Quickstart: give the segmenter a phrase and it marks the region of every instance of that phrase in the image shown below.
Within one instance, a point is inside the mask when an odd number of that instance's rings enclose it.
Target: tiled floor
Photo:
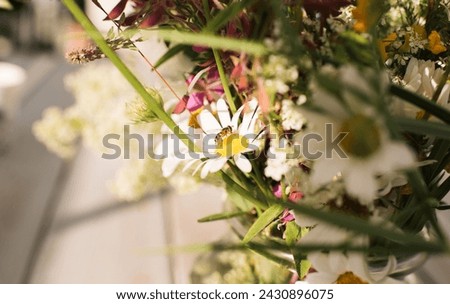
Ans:
[[[54,156],[49,154],[43,146],[36,141],[31,133],[31,123],[39,117],[42,110],[53,102],[70,103],[72,98],[62,88],[62,76],[70,69],[66,66],[60,65],[60,61],[46,55],[29,57],[24,55],[15,57],[14,61],[27,69],[29,76],[28,80],[23,86],[19,97],[24,101],[20,110],[13,124],[4,126],[9,138],[4,139],[5,133],[2,133],[2,140],[7,142],[7,150],[0,158],[0,278],[0,282],[20,282],[24,280],[28,263],[39,233],[52,191],[57,184],[62,162]]]

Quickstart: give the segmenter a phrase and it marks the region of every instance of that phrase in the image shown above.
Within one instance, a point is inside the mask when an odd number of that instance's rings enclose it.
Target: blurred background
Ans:
[[[135,202],[120,201],[110,192],[105,181],[115,174],[121,161],[102,159],[100,154],[81,147],[70,161],[65,161],[47,151],[46,147],[37,141],[32,132],[33,123],[41,118],[43,110],[52,106],[64,108],[74,104],[74,97],[65,89],[64,80],[65,76],[78,70],[81,66],[68,64],[64,56],[67,51],[85,43],[78,40],[80,30],[64,7],[57,0],[35,0],[31,1],[11,1],[14,10],[0,10],[0,283],[189,283],[191,269],[199,253],[156,254],[154,249],[205,243],[223,238],[227,231],[226,224],[219,222],[204,224],[197,223],[198,218],[221,211],[223,195],[218,188],[203,186],[195,192],[179,196],[166,187],[154,192]],[[426,283],[450,283],[450,261],[443,257],[431,257],[418,272],[418,281]],[[101,20],[105,17],[88,1],[77,1],[101,29],[105,31],[111,26]],[[99,1],[110,9],[117,1]],[[450,222],[443,220],[444,229],[450,232]]]

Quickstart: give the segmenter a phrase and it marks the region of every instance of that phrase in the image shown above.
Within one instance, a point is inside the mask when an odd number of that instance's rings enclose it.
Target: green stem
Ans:
[[[252,176],[258,186],[261,190],[262,193],[267,197],[271,196],[272,194],[269,187],[265,184],[262,176],[260,170],[259,172],[259,168],[254,160],[250,160],[250,162],[251,162],[254,174],[252,174]]]
[[[225,73],[221,58],[219,53],[216,49],[212,48],[216,64],[219,74],[220,79],[229,105],[232,113],[234,114],[237,110],[229,87],[229,83]],[[202,0],[205,13],[205,16],[208,22],[210,21],[211,17],[210,13],[210,9],[208,0]]]
[[[234,114],[237,110],[236,106],[229,87],[229,83],[226,75],[224,69],[221,58],[218,51],[215,49],[213,49],[213,53],[221,81],[231,112]]]
[[[85,14],[73,0],[62,0],[62,2],[86,31],[92,40],[96,43],[99,48],[111,61],[142,98],[147,101],[151,111],[172,130],[173,133],[188,147],[190,151],[195,151],[197,150],[194,144],[190,139],[177,125],[158,103],[151,102],[152,98],[145,88],[136,77],[123,62],[111,47],[106,42],[102,35]]]
[[[219,175],[223,180],[229,187],[229,188],[237,193],[247,200],[255,205],[255,206],[264,210],[267,208],[267,205],[263,202],[259,200],[247,190],[241,186],[230,177],[224,172],[223,171],[219,171]]]

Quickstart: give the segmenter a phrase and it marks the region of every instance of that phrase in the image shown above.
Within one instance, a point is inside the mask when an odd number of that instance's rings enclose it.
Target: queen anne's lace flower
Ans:
[[[286,174],[290,172],[295,168],[299,166],[299,159],[295,157],[295,152],[293,148],[286,139],[282,138],[275,138],[270,141],[270,147],[268,153],[267,152],[268,157],[266,165],[264,172],[265,176],[269,177],[276,181],[280,181]]]
[[[301,111],[301,108],[295,104],[292,100],[283,100],[280,114],[282,119],[282,125],[284,130],[294,130],[298,131],[302,129],[302,128],[305,123],[305,119]],[[306,96],[302,95],[299,100],[299,104],[303,104],[306,100]]]
[[[149,158],[143,159],[133,159],[126,162],[119,170],[116,174],[114,181],[112,181],[110,185],[112,192],[122,199],[129,201],[135,201],[141,199],[145,194],[158,191],[167,184],[167,181],[162,177],[160,165],[159,161]]]
[[[45,144],[47,148],[62,158],[72,158],[76,151],[76,143],[80,135],[81,129],[79,119],[71,115],[73,111],[67,109],[64,113],[61,109],[54,107],[50,107],[44,111],[42,119],[33,124],[33,132],[37,139]]]

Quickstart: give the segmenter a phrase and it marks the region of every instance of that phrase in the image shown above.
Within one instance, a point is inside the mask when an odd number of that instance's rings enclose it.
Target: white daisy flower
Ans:
[[[203,157],[203,154],[197,151],[194,153],[190,151],[187,145],[176,136],[164,125],[161,131],[164,135],[162,140],[156,145],[154,158],[162,159],[162,170],[163,176],[167,178],[172,175],[179,166],[184,163],[189,163],[193,161],[197,161]],[[201,141],[199,139],[201,136],[201,131],[193,128],[189,126],[189,121],[190,117],[186,110],[186,112],[179,115],[175,114],[171,116],[181,131],[185,133],[197,146],[201,146]]]
[[[354,246],[365,247],[369,245],[369,240],[367,236],[356,233],[327,223],[322,221],[318,221],[302,214],[298,212],[295,212],[295,219],[297,224],[302,227],[315,225],[305,236],[301,238],[301,244],[306,245],[318,245],[329,246],[340,245],[345,243]]]
[[[373,278],[370,273],[365,258],[365,256],[359,253],[349,253],[345,254],[338,252],[323,253],[319,252],[308,254],[308,258],[316,272],[310,273],[307,275],[305,280],[309,283],[316,284],[357,284],[380,283],[386,284],[403,283],[387,276],[379,279]],[[393,265],[389,261],[386,270],[392,269]]]
[[[406,88],[431,100],[445,72],[443,69],[435,67],[435,62],[430,60],[426,61],[422,60],[417,60],[416,58],[412,58],[409,62],[402,82],[403,82]],[[412,117],[416,117],[420,113],[420,109],[402,101],[397,101],[394,105],[394,109],[401,114]],[[437,100],[437,103],[443,106],[449,107],[450,84],[446,83],[444,86]]]
[[[379,176],[387,176],[394,172],[411,167],[414,163],[415,158],[412,152],[404,143],[391,140],[383,123],[379,118],[374,108],[365,101],[361,101],[361,97],[350,90],[343,90],[342,94],[343,100],[330,94],[322,88],[318,87],[313,97],[315,103],[323,109],[322,113],[308,111],[308,117],[310,132],[301,134],[301,140],[312,134],[315,136],[319,135],[322,140],[309,141],[306,151],[317,151],[321,153],[315,155],[315,160],[310,182],[318,188],[337,179],[343,179],[347,193],[370,207],[377,194],[379,187]],[[343,80],[344,88],[349,86],[353,89],[360,88],[360,94],[366,95],[368,100],[378,98],[377,93],[367,83],[362,82],[357,88],[352,82],[360,81],[366,77],[353,67],[340,68],[338,77]],[[346,134],[339,144],[340,150],[332,146],[329,139],[335,139]],[[311,155],[305,157],[311,159]]]
[[[258,118],[260,111],[257,100],[253,99],[238,109],[231,119],[228,105],[224,99],[217,100],[217,115],[219,120],[207,109],[202,110],[198,117],[199,124],[204,133],[204,154],[207,160],[201,163],[197,170],[202,166],[201,173],[201,178],[205,178],[210,173],[217,172],[222,169],[228,160],[232,158],[239,169],[246,173],[251,172],[252,168],[251,163],[244,154],[249,152],[258,150],[260,145],[259,135],[261,130]],[[246,109],[241,122],[239,124],[240,115]]]

